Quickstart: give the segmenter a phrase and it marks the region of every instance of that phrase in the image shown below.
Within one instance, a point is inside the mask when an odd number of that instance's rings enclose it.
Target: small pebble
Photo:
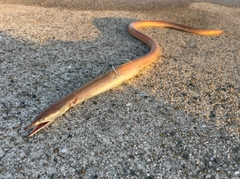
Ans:
[[[64,148],[60,150],[59,153],[61,156],[65,157],[67,154],[68,150],[65,148]]]
[[[235,175],[239,175],[240,173],[240,171],[235,171],[234,173]]]

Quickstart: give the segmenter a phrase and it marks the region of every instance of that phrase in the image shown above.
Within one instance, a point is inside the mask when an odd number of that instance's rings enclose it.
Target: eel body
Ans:
[[[33,128],[33,130],[29,133],[29,137],[33,135],[53,122],[57,118],[65,113],[68,109],[73,107],[78,104],[86,100],[102,93],[114,87],[119,85],[125,81],[133,77],[141,70],[146,66],[150,64],[155,61],[158,57],[160,53],[160,48],[156,41],[147,35],[138,30],[141,28],[150,27],[162,27],[175,29],[201,35],[218,35],[223,32],[220,30],[206,30],[189,27],[182,25],[169,22],[159,21],[137,21],[129,24],[128,29],[129,33],[141,41],[145,43],[149,46],[150,50],[146,55],[130,61],[104,74],[89,82],[83,86],[50,106],[44,110],[36,117],[32,123],[24,129]]]

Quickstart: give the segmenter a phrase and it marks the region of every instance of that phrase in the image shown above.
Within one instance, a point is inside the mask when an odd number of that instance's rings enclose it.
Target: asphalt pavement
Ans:
[[[112,1],[64,1],[60,3],[56,1],[0,0],[0,178],[158,178],[240,178],[240,120],[239,116],[240,82],[240,10],[238,1],[201,1],[196,2],[184,0],[180,1]],[[43,109],[93,79],[122,64],[148,53],[148,47],[130,35],[127,30],[127,25],[131,22],[144,19],[163,20],[206,29],[221,29],[225,32],[219,36],[200,36],[170,29],[150,28],[142,29],[142,31],[155,39],[161,48],[161,54],[156,62],[150,65],[131,80],[105,93],[84,102],[71,109],[49,126],[32,137],[27,137],[30,130],[23,130]]]

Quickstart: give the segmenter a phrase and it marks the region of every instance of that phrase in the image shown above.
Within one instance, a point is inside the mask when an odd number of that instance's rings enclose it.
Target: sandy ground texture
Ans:
[[[173,6],[156,11],[85,11],[81,11],[62,8],[52,8],[5,4],[0,4],[0,166],[0,178],[149,178],[240,178],[240,124],[239,120],[240,76],[240,9],[217,4],[205,3],[191,3],[184,6]],[[175,22],[191,26],[212,29],[222,29],[225,33],[220,36],[201,36],[168,29],[149,28],[142,31],[153,37],[160,45],[162,52],[156,63],[151,65],[134,78],[120,86],[91,99],[71,109],[48,127],[30,138],[27,137],[28,131],[23,130],[41,110],[89,81],[119,65],[148,53],[148,47],[127,33],[127,26],[130,22],[143,19],[154,19]]]

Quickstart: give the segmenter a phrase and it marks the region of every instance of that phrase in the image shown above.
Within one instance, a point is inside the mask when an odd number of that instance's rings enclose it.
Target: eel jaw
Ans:
[[[28,137],[34,136],[33,135],[47,126],[52,122],[48,121],[47,122],[43,122],[39,124],[35,125],[37,124],[31,124],[28,126],[24,128],[26,130],[32,127],[34,127],[32,131],[28,134]]]

